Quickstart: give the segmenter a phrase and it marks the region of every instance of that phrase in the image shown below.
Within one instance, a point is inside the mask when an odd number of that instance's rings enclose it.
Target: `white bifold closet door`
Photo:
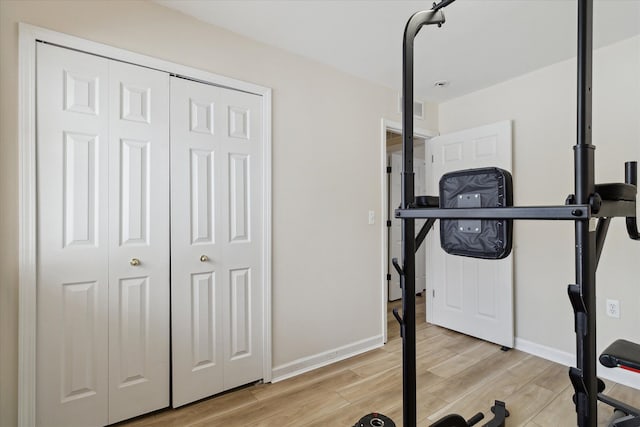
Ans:
[[[262,246],[263,226],[261,222],[263,138],[261,96],[171,77],[171,233],[172,352],[173,406],[179,406],[262,378]]]
[[[37,297],[37,424],[48,426],[81,426],[109,424],[169,405],[169,203],[168,90],[169,78],[167,74],[49,45],[37,44],[37,222],[38,226]]]
[[[157,409],[169,406],[170,382],[170,285],[169,256],[169,74],[115,61],[109,61],[110,88],[109,187],[109,394],[109,424]]]

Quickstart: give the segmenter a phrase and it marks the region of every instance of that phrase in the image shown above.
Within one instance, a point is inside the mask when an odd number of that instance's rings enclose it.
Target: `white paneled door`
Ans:
[[[169,299],[170,295],[169,250],[169,74],[116,61],[109,61],[109,309],[109,424],[116,422],[169,405]]]
[[[171,77],[171,262],[173,390],[173,406],[179,406],[262,378],[262,234],[262,163],[263,149],[261,96]]]
[[[38,44],[37,85],[37,163],[38,238],[37,291],[37,382],[36,420],[38,425],[105,425],[167,406],[169,402],[169,287],[168,94],[168,74],[48,45]]]
[[[431,233],[429,278],[432,278],[432,312],[430,322],[511,348],[514,341],[513,298],[513,255],[501,260],[484,260],[446,254],[440,247],[439,227],[437,224]],[[511,137],[511,121],[505,121],[489,125],[434,137],[430,141],[433,158],[432,173],[433,194],[437,194],[440,177],[445,173],[456,170],[493,166],[511,171],[512,158]]]
[[[37,95],[38,228],[37,305],[37,424],[62,426],[107,424],[108,419],[108,253],[108,150],[108,61],[47,45],[38,44]]]

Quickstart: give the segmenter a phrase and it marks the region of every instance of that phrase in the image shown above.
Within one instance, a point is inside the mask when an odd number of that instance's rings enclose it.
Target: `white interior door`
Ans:
[[[108,256],[109,252],[108,223],[108,63],[105,59],[39,43],[37,47],[37,203],[38,253],[37,276],[37,331],[36,424],[46,426],[79,426],[108,424]]]
[[[402,152],[393,152],[389,157],[389,163],[391,167],[391,171],[389,191],[389,198],[390,202],[389,213],[391,224],[389,228],[389,274],[392,276],[389,282],[388,297],[388,301],[394,301],[402,298],[402,291],[400,285],[399,276],[391,264],[391,260],[396,257],[401,264],[402,243],[401,234],[401,227],[402,221],[394,216],[394,211],[400,206],[401,200],[401,188]],[[426,287],[426,258],[425,245],[423,244],[416,253],[415,276],[416,274],[416,292],[420,292]],[[414,186],[416,195],[427,195],[426,186],[426,164],[424,159],[414,158],[414,169],[415,173]],[[426,220],[416,220],[416,233],[425,221]]]
[[[109,279],[109,424],[161,408],[169,406],[169,312],[169,133],[169,74],[115,61],[109,61],[110,124],[109,129],[109,220],[110,224]]]
[[[426,289],[426,242],[423,243],[416,252],[415,261],[415,285],[416,293],[419,293]],[[415,195],[428,195],[426,174],[427,172],[425,159],[414,159],[414,170],[415,176],[414,181]],[[416,235],[427,220],[422,219],[415,220],[415,225]]]
[[[401,227],[402,221],[394,216],[394,211],[400,206],[401,200],[401,183],[402,155],[398,151],[389,155],[389,163],[391,167],[390,183],[389,188],[389,199],[390,203],[389,210],[389,217],[391,225],[388,229],[389,231],[389,252],[388,259],[389,273],[391,278],[388,282],[389,286],[388,293],[388,301],[394,301],[402,298],[402,291],[400,285],[400,277],[391,264],[391,260],[396,258],[401,265],[402,240]]]
[[[38,425],[104,425],[167,406],[169,402],[169,317],[168,140],[168,76],[163,73],[49,45],[38,44],[37,90],[38,170],[37,394],[36,417]],[[141,260],[137,267],[130,264],[132,257]]]
[[[261,204],[263,195],[261,183],[263,150],[261,129],[262,113],[260,96],[177,78],[171,78],[171,198],[173,382],[173,406],[179,406],[262,378],[262,244]]]
[[[514,342],[513,323],[513,278],[512,265],[513,255],[501,260],[483,260],[446,254],[441,248],[438,223],[436,224],[430,238],[429,274],[432,292],[428,292],[432,299],[431,310],[426,310],[429,322],[511,348]],[[438,194],[438,182],[444,173],[456,170],[493,166],[512,171],[511,121],[505,121],[489,125],[439,136],[430,140],[433,159],[431,181],[433,194]]]

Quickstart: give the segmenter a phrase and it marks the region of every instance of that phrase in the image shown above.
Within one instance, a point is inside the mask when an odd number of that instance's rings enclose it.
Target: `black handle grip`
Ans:
[[[636,217],[627,217],[626,220],[626,225],[628,234],[631,239],[636,240],[640,240],[640,233],[638,229],[637,221]]]
[[[468,426],[472,426],[476,424],[482,420],[483,418],[484,420],[484,414],[481,412],[478,413],[468,420],[467,419],[467,424]]]
[[[631,161],[629,162],[625,162],[625,183],[633,185],[637,187],[637,161]],[[634,217],[626,217],[626,226],[629,237],[634,240],[640,240],[640,231],[638,230],[637,217],[633,216]]]
[[[397,308],[394,308],[392,311],[393,314],[396,319],[401,326],[403,324],[403,320],[399,314]]]
[[[398,259],[397,258],[393,258],[392,261],[392,263],[394,267],[400,276],[404,276],[403,270],[402,269],[398,263]]]

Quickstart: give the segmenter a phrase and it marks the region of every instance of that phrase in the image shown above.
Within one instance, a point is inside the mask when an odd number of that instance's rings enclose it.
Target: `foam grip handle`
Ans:
[[[482,420],[483,418],[484,420],[484,414],[481,412],[478,413],[468,420],[467,419],[467,424],[468,426],[472,426],[476,424]]]
[[[626,220],[626,224],[627,230],[629,237],[633,240],[640,240],[640,233],[638,229],[637,221],[637,217],[627,217]]]
[[[625,183],[630,184],[637,186],[637,161],[630,161],[625,163]],[[626,226],[629,237],[634,240],[640,240],[640,234],[637,223],[637,219],[634,215],[634,217],[626,217]]]

